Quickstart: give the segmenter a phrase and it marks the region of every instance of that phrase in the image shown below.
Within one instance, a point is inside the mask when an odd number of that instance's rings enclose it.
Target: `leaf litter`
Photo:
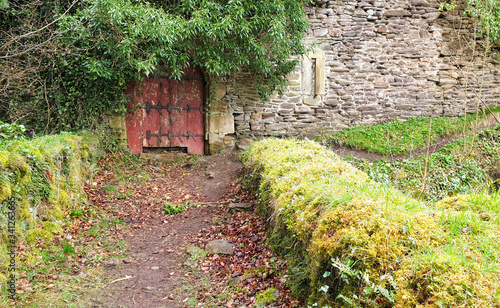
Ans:
[[[254,202],[253,196],[246,184],[241,173],[241,163],[235,154],[221,153],[217,155],[199,158],[198,163],[180,163],[153,167],[145,162],[138,168],[118,168],[112,164],[119,164],[111,159],[101,161],[92,183],[87,188],[91,202],[126,223],[128,227],[116,229],[116,233],[127,241],[127,254],[121,258],[118,266],[106,266],[106,286],[89,298],[90,305],[98,307],[112,307],[118,305],[128,307],[255,307],[255,296],[273,288],[276,299],[266,307],[298,307],[299,303],[291,294],[286,281],[286,262],[274,254],[266,244],[266,221],[252,212],[228,213],[228,205],[232,202]],[[234,243],[234,253],[229,256],[203,253],[206,243],[219,238]],[[174,215],[165,215],[164,205],[183,206],[185,210]],[[114,186],[115,191],[102,188]]]

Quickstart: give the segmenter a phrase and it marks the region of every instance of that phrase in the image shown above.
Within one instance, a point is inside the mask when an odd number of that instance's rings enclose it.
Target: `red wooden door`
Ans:
[[[127,91],[132,97],[129,103],[129,112],[127,118],[127,133],[131,151],[136,154],[155,148],[159,150],[177,150],[193,154],[203,155],[204,151],[203,100],[203,91],[204,85],[203,76],[200,70],[195,68],[187,68],[181,80],[175,80],[165,75],[147,79],[139,85],[135,84],[131,85]]]

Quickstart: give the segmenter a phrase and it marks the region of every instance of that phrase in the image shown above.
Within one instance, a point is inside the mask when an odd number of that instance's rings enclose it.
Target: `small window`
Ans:
[[[302,88],[303,98],[304,104],[311,105],[317,105],[321,102],[322,98],[325,94],[325,59],[324,52],[320,49],[316,49],[305,57],[303,58],[302,65]]]

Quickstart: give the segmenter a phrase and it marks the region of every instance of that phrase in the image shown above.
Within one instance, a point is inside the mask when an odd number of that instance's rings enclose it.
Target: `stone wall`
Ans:
[[[236,138],[272,136],[310,136],[341,129],[358,124],[371,124],[389,120],[416,117],[459,116],[475,110],[480,99],[490,105],[498,105],[500,98],[500,62],[480,56],[483,51],[481,45],[474,42],[473,21],[463,18],[459,12],[440,12],[438,1],[413,0],[359,1],[338,0],[334,1],[317,1],[316,6],[305,8],[310,20],[310,31],[306,41],[307,45],[315,44],[313,50],[289,78],[289,86],[282,97],[275,97],[269,102],[263,103],[254,89],[252,76],[247,73],[238,73],[227,79],[225,93],[217,100],[226,108],[223,113],[233,115]],[[218,139],[225,138],[219,134]]]

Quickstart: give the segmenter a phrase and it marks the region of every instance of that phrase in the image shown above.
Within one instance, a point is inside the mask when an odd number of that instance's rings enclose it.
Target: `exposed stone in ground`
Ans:
[[[101,263],[107,267],[111,268],[119,266],[122,262],[116,258],[111,258],[107,260],[105,260]]]
[[[250,211],[253,209],[254,203],[231,203],[230,205],[229,203],[228,209],[230,213],[245,211]]]
[[[234,251],[234,244],[224,240],[215,240],[211,241],[206,244],[205,251],[210,254],[215,254],[232,255]]]

